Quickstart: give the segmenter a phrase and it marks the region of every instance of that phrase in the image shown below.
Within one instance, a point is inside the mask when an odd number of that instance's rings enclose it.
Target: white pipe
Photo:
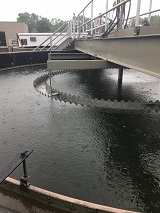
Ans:
[[[151,13],[150,13],[152,9],[152,0],[150,0],[149,10],[148,21],[150,24]]]
[[[138,26],[139,26],[140,10],[141,6],[141,0],[137,0],[137,7],[136,18],[135,27]]]

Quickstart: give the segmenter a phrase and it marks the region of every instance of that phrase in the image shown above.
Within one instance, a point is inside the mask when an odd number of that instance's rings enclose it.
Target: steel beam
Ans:
[[[107,68],[108,66],[108,65],[107,61],[103,60],[48,60],[47,63],[47,69],[52,70],[63,69],[61,70],[66,69],[100,69]]]
[[[108,61],[123,66],[140,71],[153,76],[158,77],[160,78],[160,61],[159,57],[160,53],[160,34],[158,35],[152,35],[121,37],[110,38],[96,39],[80,39],[75,41],[75,49],[80,51],[91,55]]]
[[[53,60],[83,60],[90,59],[91,61],[92,57],[93,56],[83,53],[49,53],[48,55],[48,59]]]
[[[85,201],[76,199],[71,197],[69,197],[49,191],[36,187],[32,185],[29,186],[28,189],[27,193],[19,191],[19,181],[16,180],[8,177],[4,182],[2,186],[19,194],[22,195],[22,198],[27,200],[27,197],[32,198],[35,204],[36,203],[34,200],[36,199],[44,205],[46,202],[50,207],[53,206],[56,208],[51,212],[67,212],[65,213],[74,212],[78,212],[89,213],[93,212],[102,213],[138,213],[138,212],[119,209],[107,206],[103,206],[98,204]],[[16,198],[13,203],[13,198],[9,199],[6,195],[5,200],[7,202],[3,203],[0,199],[0,204],[1,206],[1,202],[4,207],[7,203],[7,208],[13,208],[19,212],[19,208],[18,208],[21,203],[22,202],[18,202],[18,206],[14,204],[17,204],[17,200]],[[37,209],[40,204],[35,208]],[[7,192],[10,193],[12,192]]]

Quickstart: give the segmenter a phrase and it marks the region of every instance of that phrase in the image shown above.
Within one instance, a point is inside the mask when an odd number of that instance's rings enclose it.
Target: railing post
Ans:
[[[78,39],[79,35],[79,15],[77,18],[77,36],[76,36]]]
[[[49,70],[49,78],[50,86],[51,96],[52,98],[52,79],[51,70]]]
[[[85,22],[84,17],[84,9],[83,12],[83,28],[82,26],[83,35],[84,37],[84,20]]]
[[[123,21],[124,18],[125,20],[124,14],[125,4],[123,4],[122,6],[121,4],[120,11],[120,22],[119,29],[122,29]],[[124,1],[125,0],[121,0],[120,3]]]
[[[24,160],[23,163],[23,169],[25,179],[27,177],[28,177],[26,164],[26,160]]]
[[[150,24],[151,13],[150,13],[152,9],[152,0],[150,0],[149,9],[148,21]]]
[[[24,175],[20,178],[20,189],[26,191],[28,187],[30,184],[28,183],[28,179],[31,177],[27,174],[26,159],[24,159],[23,162],[23,171]],[[27,152],[26,151],[22,153],[21,152],[21,157],[24,158],[26,156]]]
[[[52,37],[50,37],[50,46],[51,48],[52,46]],[[51,52],[51,50],[52,48],[50,50],[50,54]]]
[[[108,12],[107,14],[106,12],[105,24],[105,32],[107,30],[108,16]],[[106,11],[107,13],[108,9],[108,6],[109,0],[106,0]]]
[[[92,0],[91,5],[91,20],[93,19],[93,0]],[[91,37],[93,34],[93,21],[91,21],[91,33]]]
[[[140,10],[141,6],[141,0],[137,0],[137,7],[136,18],[135,27],[139,26]]]
[[[68,36],[72,37],[72,19],[69,23],[70,25],[69,29],[70,31],[70,35]]]
[[[73,13],[73,39],[75,39],[75,13]]]

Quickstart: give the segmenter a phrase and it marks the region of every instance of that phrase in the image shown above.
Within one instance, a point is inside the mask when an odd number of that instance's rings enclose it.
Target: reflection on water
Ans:
[[[160,161],[160,116],[155,114],[147,115],[126,115],[108,114],[102,109],[83,107],[53,100],[40,95],[33,89],[33,80],[47,71],[39,68],[28,69],[4,73],[0,73],[0,79],[1,99],[0,108],[1,112],[0,117],[1,135],[0,166],[2,166],[10,157],[24,149],[35,150],[27,161],[29,174],[31,177],[31,183],[37,186],[73,197],[111,206],[151,213],[155,213],[160,212],[160,193],[159,189],[160,177],[160,171],[159,167]],[[145,101],[160,99],[160,94],[158,94],[160,87],[160,80],[131,70],[125,70],[124,75],[124,83],[120,91],[118,90],[117,79],[117,70],[90,71],[62,74],[53,77],[52,82],[55,88],[67,93],[90,97],[94,98],[134,100]],[[22,173],[22,168],[18,168],[12,176],[19,179]]]

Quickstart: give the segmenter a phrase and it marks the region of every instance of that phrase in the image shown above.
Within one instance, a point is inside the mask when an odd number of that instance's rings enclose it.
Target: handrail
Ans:
[[[92,0],[83,8],[83,9],[77,16],[77,17],[80,16],[81,13],[94,1]]]
[[[17,168],[22,162],[23,164],[23,170],[24,174],[20,179],[20,189],[25,190],[27,190],[28,185],[29,187],[28,180],[30,177],[27,173],[26,160],[29,156],[34,150],[30,150],[32,151],[25,151],[21,153],[16,154],[14,158],[9,162],[1,169],[0,170],[0,184]]]
[[[91,31],[91,35],[92,35],[94,30],[99,29],[105,26],[105,30],[106,32],[107,20],[107,14],[111,13],[110,12],[115,10],[115,9],[120,7],[124,5],[131,0],[122,1],[118,4],[112,8],[101,14],[93,18],[92,17],[93,10],[91,7],[91,17],[89,21],[84,22],[84,13],[86,8],[92,3],[93,3],[93,0],[91,0],[83,9],[80,13],[79,12],[76,18],[77,18],[77,33],[81,31],[82,30],[84,36],[84,29],[86,26],[86,31],[89,32]],[[153,13],[159,12],[160,10],[160,9],[158,9],[151,11],[152,7],[152,0],[150,0],[149,12],[148,12],[141,14],[136,15],[136,16],[124,18],[123,21],[130,20],[134,18],[139,19],[138,17],[141,17],[146,15],[151,15]],[[94,26],[93,28],[93,23],[98,19],[100,19],[104,16],[106,16],[106,20],[105,23],[98,23],[98,26]],[[83,19],[82,23],[81,21],[80,23],[79,18],[82,13]],[[88,24],[92,24],[91,25],[88,30],[87,27]],[[139,6],[141,1],[140,0],[137,2],[137,6],[138,4]],[[122,19],[119,24],[119,28],[122,24]],[[150,22],[150,16],[148,18],[149,24]],[[90,5],[93,6],[93,5],[94,4]],[[109,8],[107,7],[106,7],[107,9]]]
[[[121,28],[124,22],[125,21],[132,20],[130,19],[136,18],[136,20],[139,20],[139,17],[149,14],[151,14],[160,11],[160,9],[155,10],[151,12],[151,1],[153,0],[150,0],[150,7],[149,12],[148,12],[141,14],[138,13],[136,16],[130,17],[129,18],[129,13],[130,9],[129,8],[127,19],[121,10],[115,10],[118,8],[123,7],[126,3],[130,2],[131,4],[131,0],[124,0],[119,3],[111,8],[112,9],[108,9],[108,6],[106,6],[106,12],[102,13],[95,17],[93,17],[93,4],[94,0],[90,0],[88,4],[80,11],[76,17],[75,18],[75,14],[73,15],[73,19],[70,20],[70,22],[66,22],[59,28],[49,37],[41,44],[32,51],[34,51],[40,47],[43,44],[50,39],[50,40],[47,45],[44,46],[40,51],[41,51],[50,43],[51,43],[49,48],[46,50],[51,50],[51,49],[55,44],[54,42],[53,46],[51,42],[52,42],[60,36],[63,32],[69,28],[70,28],[69,32],[67,31],[66,35],[59,39],[60,40],[56,42],[56,44],[60,41],[67,35],[70,33],[73,35],[71,37],[77,37],[77,39],[80,35],[82,31],[83,32],[83,36],[85,36],[85,31],[84,31],[86,28],[86,32],[91,32],[91,35],[93,35],[95,31],[96,33],[100,34],[100,30],[97,31],[97,29],[104,28],[105,26],[105,32],[110,33],[117,25],[117,30]],[[85,15],[84,17],[85,10],[90,4],[91,6],[91,15],[89,19],[85,23]],[[69,24],[71,25],[66,28],[54,38],[52,40],[52,36],[56,34],[66,23],[71,23]],[[114,15],[114,11],[118,11],[116,12],[114,20],[113,17],[109,20],[109,15],[112,11]],[[80,22],[80,17],[82,14],[83,18],[82,22]],[[141,0],[137,1],[137,3],[138,7],[140,4]],[[108,5],[108,0],[106,0],[106,5]],[[102,30],[101,31],[101,33],[105,33]],[[74,24],[76,20],[77,24]],[[76,36],[75,36],[75,32],[77,32]],[[105,17],[105,20],[102,18]],[[102,23],[101,21],[102,19],[103,21]],[[88,27],[89,25],[89,29],[87,29]],[[99,20],[101,20],[100,21],[96,21]],[[125,25],[126,26],[127,22]]]
[[[101,17],[102,16],[103,16],[108,13],[115,10],[116,9],[121,6],[125,4],[131,0],[126,0],[118,4],[112,8],[105,12],[101,14],[86,22],[78,27],[78,29],[93,21],[96,19]]]
[[[45,46],[39,51],[41,51],[47,46],[49,46],[47,45],[57,39],[60,35],[62,35],[63,32],[67,30],[70,26],[69,26],[66,28],[54,38]],[[70,33],[69,31],[67,34],[66,33],[64,37]],[[57,44],[61,39],[56,43]],[[55,44],[54,43],[54,45],[55,45]],[[53,46],[52,45],[52,47],[53,47]],[[48,50],[48,49],[47,48],[47,50]]]
[[[156,9],[158,10],[155,10],[141,14],[139,15],[142,16],[150,14],[155,13],[160,11],[160,9]],[[134,17],[129,17],[128,20],[136,18],[136,16],[132,16]]]
[[[64,38],[71,32],[69,32],[67,33],[61,38],[53,45],[47,49],[47,51],[51,50],[51,48]]]
[[[38,49],[40,47],[53,36],[64,26],[69,22],[67,21],[68,22],[64,22],[64,24],[60,26],[57,30],[46,39],[38,46],[32,51],[34,51]]]

